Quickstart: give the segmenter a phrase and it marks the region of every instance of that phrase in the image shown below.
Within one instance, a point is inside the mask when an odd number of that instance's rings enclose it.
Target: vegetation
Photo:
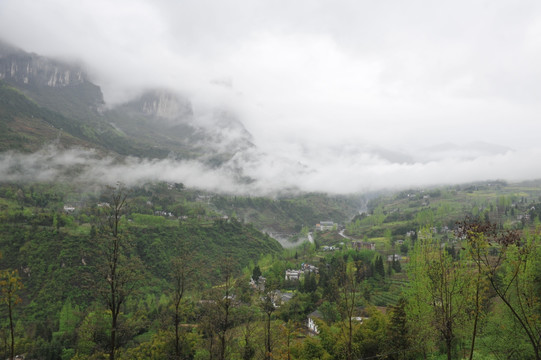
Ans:
[[[212,197],[211,202],[216,209],[231,216],[237,216],[247,222],[253,223],[257,228],[266,229],[279,235],[293,236],[301,232],[303,227],[312,228],[321,221],[330,220],[343,223],[349,221],[357,211],[361,198],[357,196],[336,196],[332,197],[325,194],[312,193],[293,196],[283,196],[276,199],[261,197],[244,197],[240,196],[230,197],[218,195]]]
[[[130,188],[95,189],[78,184],[0,183],[0,351],[3,358],[14,359],[16,354],[24,354],[27,359],[288,359],[539,359],[541,355],[541,250],[540,245],[541,181],[516,184],[490,182],[359,196],[281,193],[274,198],[214,194],[186,188],[179,183],[159,183]],[[19,83],[13,80],[0,82],[0,151],[36,151],[45,145],[91,147],[102,153],[163,158],[199,159],[214,167],[231,158],[233,149],[250,145],[246,139],[223,151],[200,145],[214,141],[213,134],[197,130],[187,122],[172,124],[142,110],[138,101],[105,111],[100,88],[87,81],[66,87],[40,86],[36,79]],[[334,222],[331,230],[317,231],[314,226],[322,221]],[[191,116],[190,104],[186,102],[183,116]],[[287,239],[285,250],[274,238]]]
[[[2,311],[1,336],[5,359],[20,353],[34,359],[162,358],[189,359],[351,359],[374,357],[393,359],[439,358],[539,359],[540,335],[539,272],[540,268],[538,213],[541,190],[536,184],[484,184],[387,195],[372,199],[367,211],[345,224],[345,236],[338,235],[343,225],[320,233],[301,225],[316,211],[299,205],[311,198],[315,204],[326,197],[314,195],[272,200],[217,196],[184,188],[181,184],[159,184],[129,189],[122,188],[82,191],[74,185],[48,184],[0,184],[0,227]],[[289,228],[311,233],[315,243],[306,242],[297,247],[286,249],[254,226],[219,210],[221,204],[236,204],[246,212],[264,211],[267,205],[275,213],[300,214]],[[375,244],[376,250],[360,249],[358,243]],[[297,270],[300,278],[285,276],[287,270]],[[312,331],[306,326],[309,317],[313,322]]]

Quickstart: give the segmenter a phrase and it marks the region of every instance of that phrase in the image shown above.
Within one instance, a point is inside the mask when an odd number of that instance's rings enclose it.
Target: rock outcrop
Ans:
[[[34,54],[30,54],[4,45],[0,47],[0,80],[4,80],[8,82],[22,84],[38,86],[59,87],[74,86],[82,84],[87,80],[86,75],[80,68]]]

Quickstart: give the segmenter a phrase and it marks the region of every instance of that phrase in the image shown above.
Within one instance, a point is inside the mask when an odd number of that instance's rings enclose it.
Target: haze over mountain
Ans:
[[[537,166],[541,153],[538,143],[541,83],[537,64],[541,61],[541,9],[537,3],[510,4],[505,2],[434,4],[430,2],[373,4],[350,2],[237,2],[225,4],[203,2],[146,1],[118,2],[46,0],[38,3],[6,0],[0,3],[0,37],[20,50],[2,46],[0,65],[3,81],[11,83],[42,107],[61,115],[40,114],[50,120],[36,125],[42,134],[50,124],[49,139],[53,141],[62,127],[65,146],[44,149],[34,153],[1,153],[2,180],[66,178],[63,161],[79,167],[82,180],[135,182],[153,180],[175,181],[212,190],[269,194],[286,189],[347,193],[367,190],[493,179],[516,180],[541,178],[541,170]],[[75,119],[74,129],[65,128]],[[132,157],[119,160],[116,154]],[[17,56],[18,69],[12,66]]]

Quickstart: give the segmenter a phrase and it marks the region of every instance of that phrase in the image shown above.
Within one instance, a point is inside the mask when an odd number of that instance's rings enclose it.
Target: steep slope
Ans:
[[[0,42],[0,79],[4,98],[19,99],[14,101],[1,103],[0,113],[6,114],[0,124],[11,140],[4,142],[2,149],[35,150],[38,145],[51,141],[60,132],[79,139],[86,145],[105,149],[124,155],[153,158],[198,159],[210,165],[218,166],[231,159],[236,153],[252,146],[250,135],[236,118],[225,111],[210,111],[195,113],[189,100],[171,91],[161,90],[148,91],[128,102],[111,109],[106,109],[101,89],[89,80],[82,67],[64,62],[25,52]],[[42,114],[37,118],[45,124],[35,120],[36,113],[47,113],[47,121]],[[25,119],[24,127],[12,119]],[[26,145],[21,144],[27,138]]]
[[[311,229],[321,221],[331,221],[342,224],[351,220],[358,212],[364,199],[360,196],[333,196],[317,193],[299,194],[293,196],[285,196],[275,199],[260,197],[237,197],[214,196],[209,202],[221,212],[231,216],[234,214],[246,222],[252,223],[260,229],[264,229],[278,237],[288,237],[301,231],[303,226]]]
[[[163,147],[169,150],[168,156],[177,159],[192,159],[196,158],[208,164],[221,165],[237,153],[253,146],[251,142],[251,136],[246,130],[243,125],[230,114],[224,111],[196,112],[188,99],[172,91],[161,89],[153,89],[145,92],[138,97],[128,102],[115,107],[104,114],[115,127],[130,136],[150,146]]]
[[[11,137],[23,138],[27,136],[34,146],[14,146],[19,149],[34,150],[38,146],[51,140],[51,131],[46,131],[47,126],[35,121],[36,118],[45,121],[56,135],[78,138],[80,141],[68,141],[67,144],[83,144],[89,147],[102,148],[124,155],[144,155],[146,150],[110,125],[102,114],[104,103],[100,88],[89,81],[86,75],[80,67],[28,53],[0,43],[0,77],[4,101],[1,105],[0,113],[4,114],[1,120],[1,126],[12,133]],[[26,126],[19,126],[13,119],[26,119]],[[4,145],[3,150],[9,149],[12,141]]]
[[[0,151],[15,150],[26,152],[35,151],[45,145],[54,143],[58,146],[65,147],[81,146],[102,149],[100,145],[93,141],[94,134],[92,128],[75,122],[58,113],[39,106],[21,92],[0,80]]]
[[[0,79],[17,88],[34,100],[38,104],[49,109],[60,113],[66,117],[88,122],[99,122],[99,118],[105,104],[100,88],[96,85],[90,82],[86,74],[81,67],[67,63],[28,53],[0,43]]]

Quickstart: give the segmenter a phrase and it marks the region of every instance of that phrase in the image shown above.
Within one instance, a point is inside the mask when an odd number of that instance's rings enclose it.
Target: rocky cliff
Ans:
[[[186,99],[166,90],[155,90],[144,93],[139,100],[133,103],[135,107],[145,115],[159,117],[172,120],[177,119],[187,119],[193,117],[193,111],[191,103]]]
[[[27,53],[21,50],[12,47],[6,44],[0,44],[0,79],[10,83],[24,84],[38,86],[58,87],[73,86],[79,85],[87,81],[86,74],[79,68],[69,64],[54,60],[34,54]]]
[[[18,88],[40,105],[47,107],[59,112],[68,117],[76,117],[87,121],[101,115],[104,108],[103,96],[99,87],[90,81],[83,69],[79,66],[41,56],[33,53],[28,53],[0,42],[0,80],[12,85]]]
[[[106,109],[100,87],[92,83],[82,67],[72,64],[25,52],[0,42],[0,82],[15,88],[40,107],[58,113],[60,116],[48,116],[46,121],[57,133],[60,129],[86,142],[90,142],[123,155],[130,155],[155,158],[172,157],[180,159],[197,159],[218,167],[228,161],[237,154],[253,147],[251,136],[234,114],[218,109],[194,109],[189,99],[176,92],[162,89],[149,90],[128,102]],[[16,129],[12,129],[20,137],[29,135]],[[17,118],[17,110],[12,108],[13,118]]]

